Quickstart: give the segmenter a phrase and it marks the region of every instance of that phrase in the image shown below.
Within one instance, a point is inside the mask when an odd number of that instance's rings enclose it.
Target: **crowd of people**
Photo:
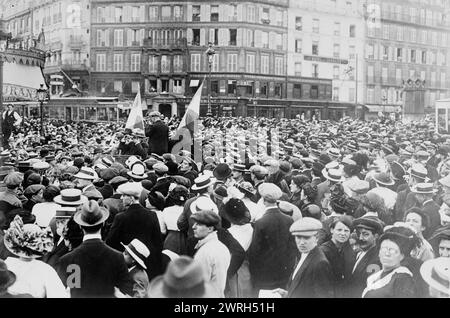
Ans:
[[[404,124],[387,119],[365,122],[346,118],[337,122],[258,118],[206,118],[201,120],[191,148],[171,153],[178,140],[172,140],[180,119],[164,119],[157,111],[148,115],[145,131],[125,129],[123,123],[70,123],[51,121],[45,125],[45,135],[41,137],[38,122],[26,119],[4,142],[5,149],[0,155],[0,297],[126,297],[147,298],[160,297],[293,298],[450,297],[450,136],[435,133],[432,123],[425,121]],[[199,151],[200,144],[200,160],[193,154]]]

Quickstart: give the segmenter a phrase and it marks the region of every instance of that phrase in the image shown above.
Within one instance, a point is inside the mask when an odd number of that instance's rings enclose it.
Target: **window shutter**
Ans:
[[[287,50],[288,36],[285,32],[285,34],[283,34],[282,39],[283,50],[285,51]]]
[[[255,47],[260,48],[262,47],[261,31],[259,30],[255,30],[255,35],[254,33],[255,39]]]
[[[227,36],[226,31],[228,30],[224,29],[219,29],[219,46],[227,46]]]
[[[214,36],[215,34],[214,29],[210,29],[209,32],[209,42],[214,43]]]
[[[113,70],[113,54],[106,54],[106,70],[110,72]]]
[[[202,28],[201,30],[200,28],[200,45],[206,45],[206,29]]]
[[[237,9],[237,21],[240,21],[238,22],[244,21],[243,17],[246,17],[246,6],[242,4],[238,4]]]
[[[105,46],[108,47],[110,46],[110,34],[109,29],[106,29],[104,32],[104,36]]]
[[[257,11],[257,17],[256,21],[259,23],[260,23],[263,16],[263,8],[262,6],[258,8],[260,9],[258,10]]]
[[[110,6],[106,7],[106,22],[109,22],[110,23],[114,21],[114,8],[113,6]]]
[[[140,6],[140,10],[139,15],[140,15],[139,19],[140,18],[139,22],[144,23],[142,22],[146,22],[146,18],[145,20],[146,13],[145,6]]]
[[[131,15],[132,17],[131,10],[132,12],[131,6],[124,6],[123,9],[123,22],[131,22]]]
[[[193,33],[192,29],[187,29],[186,37],[187,39],[188,44],[191,44],[193,40]]]
[[[272,8],[271,7],[269,13],[270,25],[276,25],[277,21],[276,20],[276,10]]]
[[[219,5],[219,21],[224,22],[228,21],[228,17],[229,13],[228,6],[226,5]]]
[[[143,43],[145,35],[145,29],[140,29],[140,40],[139,38],[140,44],[142,47]]]
[[[276,37],[275,33],[271,32],[269,34],[269,48],[272,49],[276,49]]]
[[[210,20],[210,5],[201,5],[201,21],[205,22],[209,22]]]
[[[237,29],[237,35],[236,39],[237,43],[236,43],[238,47],[242,47],[244,42],[243,41],[243,29]]]
[[[128,47],[132,46],[132,30],[127,28],[127,45]]]
[[[193,5],[189,4],[187,6],[187,21],[192,21],[192,15],[193,13],[192,6]]]

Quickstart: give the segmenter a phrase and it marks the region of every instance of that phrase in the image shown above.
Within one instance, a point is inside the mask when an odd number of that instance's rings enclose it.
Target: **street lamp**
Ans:
[[[383,109],[383,113],[386,113],[386,108],[387,98],[384,94],[382,98]]]
[[[207,51],[206,52],[206,53],[208,57],[209,72],[208,85],[208,107],[206,116],[209,117],[213,116],[212,115],[211,106],[211,78],[212,64],[214,59],[215,51],[213,47],[211,42],[209,42]]]
[[[3,149],[3,135],[2,131],[3,131],[2,127],[3,123],[3,66],[5,58],[4,52],[7,50],[9,41],[12,37],[11,33],[6,33],[1,30],[0,31],[0,148]]]
[[[40,103],[40,132],[42,138],[44,136],[43,121],[43,105],[44,101],[48,99],[48,90],[44,88],[44,84],[40,84],[40,88],[38,89],[37,90],[37,96],[38,100]]]

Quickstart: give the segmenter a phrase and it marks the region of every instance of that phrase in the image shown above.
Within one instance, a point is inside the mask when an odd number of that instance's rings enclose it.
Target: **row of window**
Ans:
[[[389,3],[383,3],[381,9],[381,17],[387,19],[395,19],[395,20],[413,23],[430,26],[439,26],[450,25],[450,20],[444,12],[436,11],[431,10],[423,8],[419,8],[408,5],[402,6]],[[441,6],[444,8],[444,5]]]
[[[376,94],[375,95],[376,89],[373,87],[368,87],[366,93],[366,102],[372,104],[376,103],[383,104],[388,104],[401,103],[403,99],[402,90],[395,88],[383,89]],[[425,94],[425,105],[433,105],[436,100],[442,99],[446,97],[446,93],[443,91],[430,91],[429,94]]]
[[[206,46],[209,42],[216,46],[242,46],[264,48],[279,50],[285,49],[283,34],[274,32],[266,32],[258,30],[248,29],[188,29],[184,31],[181,29],[155,29],[146,31],[145,29],[116,29],[112,30],[106,29],[97,29],[96,34],[96,45],[102,47],[110,47],[111,33],[114,37],[112,42],[115,47],[123,47],[125,38],[127,46],[142,46],[143,41],[146,37],[152,44],[167,45],[171,44],[185,37],[189,45],[198,46]]]
[[[295,16],[295,31],[307,31],[318,34],[321,33],[320,23],[320,19],[314,17],[312,20],[311,28],[305,28],[303,24],[303,17],[299,16]],[[334,22],[333,27],[333,36],[347,36],[352,38],[356,38],[356,25],[352,24],[348,26],[348,29],[344,32],[342,32],[342,27],[340,22]],[[330,23],[326,19],[324,23]],[[324,29],[328,29],[328,27],[324,28]],[[324,25],[321,26],[324,27]]]
[[[304,52],[303,49],[303,43],[302,39],[297,39],[295,40],[294,51],[296,53],[302,53],[316,55],[316,56],[320,55],[319,53],[319,49],[320,43],[317,39],[312,41],[311,50],[309,51]],[[334,44],[333,45],[333,57],[335,58],[339,58],[343,57],[341,52],[341,45],[336,43]],[[356,57],[356,49],[355,45],[349,45],[348,48],[348,58],[351,59],[355,59]]]
[[[261,55],[258,64],[259,68],[257,70],[257,59],[256,54],[247,54],[245,61],[245,71],[248,73],[255,73],[281,75],[285,75],[285,67],[284,58],[276,56],[273,61],[273,72],[270,71],[271,60],[269,55]],[[183,55],[177,55],[171,56],[167,55],[150,55],[148,58],[148,73],[162,73],[183,72]],[[124,53],[114,53],[112,57],[113,64],[108,67],[106,61],[107,53],[98,53],[96,56],[96,71],[103,72],[105,71],[124,72]],[[216,72],[222,71],[231,72],[237,72],[241,69],[238,60],[238,54],[229,52],[226,56],[226,63],[220,64],[220,55],[215,53],[211,65],[211,71]],[[208,70],[207,57],[199,53],[193,53],[190,57],[190,72],[200,72]],[[130,72],[141,72],[141,55],[137,53],[130,54]]]
[[[112,67],[107,67],[106,54],[102,53],[96,55],[96,71],[105,71],[124,72],[124,53],[115,53],[112,58],[113,60]],[[132,53],[130,56],[130,68],[129,68],[131,72],[140,72],[141,68],[141,53]]]
[[[373,44],[368,44],[366,51],[366,58],[371,59],[383,60],[388,61],[394,61],[406,63],[425,64],[432,65],[436,65],[447,66],[447,50],[434,51],[436,50],[424,50],[405,48],[393,47],[385,45],[377,46]]]
[[[448,32],[441,32],[423,29],[419,30],[416,28],[402,25],[398,25],[383,23],[380,29],[374,27],[366,29],[369,37],[381,38],[387,40],[418,43],[436,46],[444,46],[442,47],[450,46],[450,36],[448,36]]]
[[[409,74],[407,74],[399,68],[395,69],[395,78],[393,70],[389,71],[388,67],[381,67],[381,74],[379,74],[379,78],[381,78],[381,82],[384,83],[396,81],[395,82],[400,85],[405,78],[414,78],[418,77],[422,79],[429,79],[431,87],[437,87],[439,83],[443,88],[447,84],[446,75],[445,71],[440,73],[440,78],[437,75],[436,71],[426,72],[425,70],[421,70],[419,74],[416,70],[409,70]],[[373,83],[375,79],[374,65],[367,65],[367,72],[368,82]],[[439,78],[441,82],[436,82]]]
[[[190,5],[185,6],[179,5],[152,5],[148,6],[148,21],[153,22],[181,21],[204,22],[210,22],[243,21],[253,23],[259,23],[283,26],[285,11],[264,6],[229,4],[220,4]],[[96,7],[96,23],[102,23],[115,22],[115,23],[138,22],[138,23],[147,22],[145,6],[110,6],[106,7]]]

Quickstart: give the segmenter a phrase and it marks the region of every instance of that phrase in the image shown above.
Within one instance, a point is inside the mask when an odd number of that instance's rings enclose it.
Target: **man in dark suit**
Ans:
[[[411,189],[411,192],[415,194],[417,200],[421,206],[422,211],[428,216],[429,220],[429,227],[425,230],[423,234],[425,239],[430,238],[437,228],[441,227],[441,219],[439,211],[440,208],[433,199],[433,195],[438,191],[433,188],[433,183],[419,183]]]
[[[270,183],[264,183],[258,187],[263,201],[265,210],[261,218],[256,221],[254,225],[254,231],[252,241],[248,251],[249,259],[249,267],[256,296],[261,289],[266,289],[285,288],[287,284],[295,262],[296,249],[294,240],[288,231],[293,222],[292,218],[282,213],[277,206],[277,201],[282,197],[282,190],[277,186]]]
[[[107,298],[114,297],[116,287],[124,294],[131,295],[133,285],[124,259],[122,254],[107,246],[101,239],[101,229],[103,224],[109,216],[109,212],[105,208],[101,208],[96,201],[91,200],[83,205],[81,210],[75,214],[74,221],[81,226],[84,234],[83,243],[76,249],[60,258],[56,265],[57,272],[65,285],[70,288],[71,298],[85,298],[98,297]]]
[[[367,216],[356,219],[353,223],[356,229],[357,241],[360,251],[357,255],[355,264],[353,268],[352,272],[347,281],[344,282],[344,297],[353,298],[362,298],[362,293],[366,286],[368,276],[380,270],[381,266],[378,255],[377,240],[383,229],[383,224],[381,220],[376,217],[371,216]]]
[[[127,245],[135,238],[142,242],[150,251],[150,256],[146,260],[147,272],[150,280],[162,272],[161,265],[161,255],[163,244],[161,232],[158,219],[156,213],[145,208],[139,204],[139,200],[142,190],[140,183],[134,182],[131,182],[120,185],[117,192],[122,194],[122,201],[125,211],[117,214],[114,219],[110,230],[106,240],[106,244],[115,249],[122,252],[125,249],[121,243]]]
[[[322,226],[321,222],[313,218],[306,217],[298,220],[290,227],[290,231],[295,238],[296,245],[300,254],[300,258],[291,276],[286,290],[280,289],[274,290],[284,297],[289,298],[334,298],[333,276],[330,264],[322,251],[317,245],[317,237],[318,231]]]
[[[157,111],[152,111],[149,116],[152,124],[150,126],[146,127],[146,131],[145,135],[150,139],[148,139],[149,147],[149,154],[154,153],[160,155],[160,156],[168,152],[169,134],[169,129],[167,125],[161,120],[161,114]]]

